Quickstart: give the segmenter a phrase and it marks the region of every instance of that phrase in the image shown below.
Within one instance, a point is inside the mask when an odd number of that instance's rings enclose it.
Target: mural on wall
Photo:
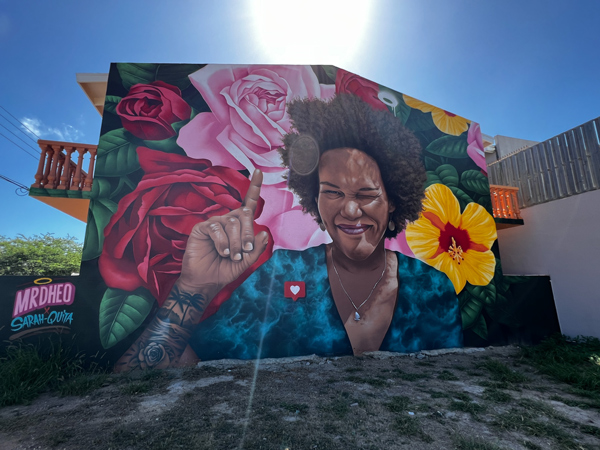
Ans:
[[[80,278],[75,303],[88,309],[81,319],[90,353],[101,347],[118,370],[171,367],[201,359],[356,354],[377,349],[404,352],[484,342],[503,333],[496,324],[514,322],[516,313],[505,307],[513,301],[513,287],[527,279],[502,276],[480,130],[475,123],[332,66],[270,66],[113,64],[110,71]],[[26,288],[20,288],[19,318],[31,309],[32,290],[25,305]]]

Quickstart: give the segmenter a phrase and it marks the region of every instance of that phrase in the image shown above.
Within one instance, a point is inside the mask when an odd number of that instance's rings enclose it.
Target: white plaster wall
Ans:
[[[527,274],[550,275],[558,315],[562,333],[572,336],[581,335],[600,337],[600,189],[527,208],[521,211],[525,225],[497,231],[503,270],[505,274]]]

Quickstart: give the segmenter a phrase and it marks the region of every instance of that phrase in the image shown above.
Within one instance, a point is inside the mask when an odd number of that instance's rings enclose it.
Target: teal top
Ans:
[[[221,306],[218,312],[202,322],[189,342],[200,359],[205,360],[230,358],[235,359],[249,359],[317,354],[323,356],[352,355],[352,348],[332,295],[327,272],[325,245],[300,251],[276,250],[272,257],[247,278]],[[418,260],[396,253],[398,260],[398,297],[392,321],[379,350],[398,352],[415,352],[427,349],[462,347],[462,328],[458,302],[453,285],[445,274]],[[306,288],[306,297],[295,300],[284,297],[284,285],[285,281],[304,281]]]

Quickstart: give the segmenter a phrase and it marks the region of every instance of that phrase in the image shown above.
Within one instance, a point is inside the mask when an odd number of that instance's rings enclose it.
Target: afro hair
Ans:
[[[421,158],[422,150],[418,140],[411,131],[389,112],[376,110],[356,96],[347,94],[339,94],[328,102],[318,99],[294,100],[288,106],[288,112],[292,120],[292,129],[283,138],[283,147],[279,149],[284,165],[290,168],[287,178],[289,188],[298,195],[304,211],[312,215],[318,223],[322,223],[315,200],[319,194],[319,182],[317,169],[305,174],[295,172],[293,162],[295,150],[294,145],[303,136],[310,136],[318,146],[318,155],[313,156],[316,168],[318,162],[317,158],[326,151],[339,148],[351,148],[360,150],[374,159],[378,165],[389,200],[395,209],[390,218],[395,224],[395,230],[386,229],[385,237],[392,238],[405,228],[407,222],[416,220],[422,210],[426,178],[426,174]],[[304,145],[298,145],[301,152]]]

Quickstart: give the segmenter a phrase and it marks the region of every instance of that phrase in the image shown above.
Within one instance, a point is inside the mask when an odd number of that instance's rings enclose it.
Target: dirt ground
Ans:
[[[102,387],[83,397],[61,397],[47,393],[29,405],[0,408],[0,449],[318,449],[585,449],[600,448],[600,405],[571,392],[570,387],[540,374],[521,357],[516,347],[430,352],[402,355],[377,352],[361,357],[320,358],[315,356],[263,361],[259,363],[228,360],[202,363],[196,368],[108,376]]]

